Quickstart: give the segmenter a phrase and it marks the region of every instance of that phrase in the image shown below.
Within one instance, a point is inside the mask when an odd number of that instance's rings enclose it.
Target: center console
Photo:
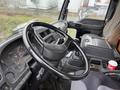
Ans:
[[[62,71],[69,72],[73,72],[83,69],[82,67],[85,67],[85,64],[84,59],[81,54],[80,52],[75,51],[71,51],[67,53],[65,57],[61,60],[61,63]]]
[[[105,39],[102,39],[101,37],[94,35],[96,36],[89,34],[91,35],[87,34],[89,35],[84,35],[81,39],[81,45],[80,45],[83,50],[86,54],[90,64],[90,70],[95,71],[103,72],[105,74],[114,77],[112,76],[119,78],[120,78],[120,63],[119,59],[116,59],[116,57],[115,50],[110,47],[110,46]],[[83,70],[83,69],[85,65],[84,61],[80,53],[75,51],[70,51],[66,56],[66,57],[62,59],[61,64],[62,70],[68,72],[72,71],[74,72],[79,70]],[[108,69],[108,62],[111,60],[116,61],[118,64],[117,68],[114,70],[112,70]]]
[[[108,42],[103,38],[96,35],[90,34],[86,34],[84,35],[83,35],[81,39],[81,43],[80,45],[84,50],[89,58],[90,62],[90,66],[91,70],[95,70],[100,71],[106,74],[106,75],[119,76],[120,79],[120,63],[119,59],[116,58],[120,58],[118,54],[115,50],[111,48]],[[112,70],[112,71],[108,69],[108,62],[111,60],[113,60],[117,62],[118,64],[118,66],[116,70]]]

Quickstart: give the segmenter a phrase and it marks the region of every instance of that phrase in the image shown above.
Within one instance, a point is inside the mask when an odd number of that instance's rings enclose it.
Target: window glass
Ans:
[[[70,0],[70,3],[68,9],[69,13],[68,14],[68,20],[78,20],[79,19],[80,20],[85,18],[89,18],[94,19],[104,20],[109,6],[110,0],[77,0],[73,1],[75,0]]]
[[[33,20],[37,20],[43,22],[51,23],[57,21],[59,15],[60,7],[58,9],[58,1],[56,0],[0,0],[0,41],[4,40],[4,39],[12,34],[17,26],[23,24],[28,21]]]

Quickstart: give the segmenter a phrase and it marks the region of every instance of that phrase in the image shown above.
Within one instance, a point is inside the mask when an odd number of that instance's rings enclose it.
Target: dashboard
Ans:
[[[26,49],[21,40],[16,41],[15,43],[13,43],[7,47],[6,46],[6,50],[5,48],[1,55],[1,61],[0,59],[1,68],[2,68],[5,73],[6,71],[5,75],[8,81],[10,82],[14,82],[23,70],[25,69],[26,65],[26,60],[29,60],[29,56],[30,58],[29,54],[28,54]]]
[[[32,57],[28,54],[27,50],[24,45],[22,39],[18,39],[7,46],[5,47],[0,56],[0,88],[1,86],[0,90],[6,90],[5,88],[9,88],[8,90],[14,88],[16,88],[16,85],[20,82],[18,81],[22,81],[23,78],[26,79],[23,77],[27,76],[28,73],[30,76],[30,71],[28,66],[28,62],[30,61]]]
[[[17,90],[21,89],[21,88],[29,78],[31,78],[33,74],[32,74],[35,70],[36,76],[37,74],[36,72],[40,72],[38,71],[42,68],[41,67],[38,63],[36,64],[35,60],[33,60],[31,56],[28,52],[24,45],[22,38],[22,31],[19,31],[19,28],[18,31],[20,32],[17,32],[6,40],[6,41],[0,44],[0,90]],[[36,27],[37,30],[40,31],[39,33],[41,37],[45,37],[49,35],[52,32],[49,32],[49,30],[38,28]],[[59,28],[59,26],[61,30],[66,30],[67,26],[66,23],[62,22],[56,22],[58,23],[54,23],[54,27],[55,26]],[[48,43],[53,41],[53,37],[52,36],[48,38],[45,38],[46,42],[48,42]],[[32,71],[31,69],[36,67],[38,68]],[[33,83],[32,86],[34,83],[33,81]],[[35,79],[34,80],[35,82]]]
[[[28,52],[23,42],[22,37],[21,39],[22,33],[19,38],[17,38],[14,40],[12,41],[11,39],[9,43],[2,46],[2,48],[0,45],[0,90],[6,90],[5,88],[9,88],[7,90],[19,90],[32,75],[33,72],[31,70],[32,65],[29,65],[30,62],[34,62],[32,64],[36,63],[35,60],[33,60],[31,56]],[[52,33],[48,31],[50,30],[44,28],[43,30],[43,28],[35,27],[36,30],[37,28],[37,32],[38,30],[41,37],[45,37],[49,35],[50,34]],[[55,37],[53,38],[49,38],[51,37],[45,39],[45,41],[49,43],[52,42]],[[41,67],[38,63],[39,71]],[[34,70],[37,72],[39,72],[36,69]],[[8,42],[7,40],[6,42]]]
[[[33,89],[30,90],[34,90],[37,84],[35,83],[34,82],[36,78],[37,75],[38,79],[37,77],[38,81],[41,77],[38,77],[42,74],[43,76],[42,72],[44,73],[43,67],[42,70],[40,64],[36,63],[35,61],[35,64],[32,58],[25,47],[23,41],[21,37],[22,37],[22,33],[16,35],[11,38],[7,39],[5,44],[0,44],[0,90],[19,90],[24,85],[26,81],[32,79],[33,81],[31,85],[32,87],[33,85]],[[49,29],[44,29],[39,27],[35,27],[35,29],[37,29],[39,36],[43,38],[47,43],[54,43],[55,39],[59,38],[60,36],[53,31],[51,33]],[[71,61],[63,65],[66,66],[63,68],[68,70],[68,68],[70,65],[74,66],[79,65],[80,62],[79,61],[80,58],[77,58],[76,53],[72,52],[73,55],[69,58],[74,60],[75,58],[77,62]],[[66,23],[60,22],[53,25],[55,26],[66,32],[67,28],[67,27]],[[88,55],[89,53],[89,52],[86,54],[96,63],[93,63],[94,65],[101,66],[101,59],[96,59],[96,57],[92,58],[94,56],[90,55]],[[86,51],[88,51],[92,52],[95,52],[90,50],[91,49],[93,50],[100,51],[95,48],[91,48],[89,49],[88,47]],[[92,54],[98,58],[102,56],[99,55],[94,55],[96,52]],[[32,77],[32,75],[33,71],[34,72],[37,74]],[[35,67],[35,69],[31,70],[31,67]],[[111,50],[106,50],[110,52],[110,56],[111,54]],[[65,60],[69,59],[66,56]],[[39,66],[36,69],[35,65]],[[101,48],[99,49],[102,51],[104,51]],[[30,65],[30,62],[32,62],[32,65]],[[77,69],[72,67],[71,69]],[[102,58],[105,58],[106,60],[106,54],[105,57]],[[26,90],[25,88],[24,90]],[[74,56],[74,59],[73,58]]]

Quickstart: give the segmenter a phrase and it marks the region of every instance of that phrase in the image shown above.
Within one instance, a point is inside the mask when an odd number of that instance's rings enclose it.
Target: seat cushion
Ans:
[[[72,81],[71,86],[71,90],[87,90],[87,88],[85,84],[82,80],[78,80],[80,81]]]
[[[91,71],[89,75],[84,79],[79,81],[72,81],[71,84],[71,90],[120,90],[120,83],[110,78],[109,76],[105,76],[103,73],[99,72]]]
[[[115,90],[113,89],[102,85],[98,87],[98,90]]]
[[[80,80],[81,81],[73,81],[71,85],[71,90],[87,90],[91,90],[89,88],[87,89],[87,88],[84,82]],[[116,90],[114,89],[103,85],[99,85],[101,86],[98,86],[98,88],[94,90]]]

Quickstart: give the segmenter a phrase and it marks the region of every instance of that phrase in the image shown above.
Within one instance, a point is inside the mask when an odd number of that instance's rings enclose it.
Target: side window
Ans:
[[[86,18],[97,19],[104,20],[109,6],[110,0],[81,0],[81,4],[78,12],[80,20],[81,19]]]

